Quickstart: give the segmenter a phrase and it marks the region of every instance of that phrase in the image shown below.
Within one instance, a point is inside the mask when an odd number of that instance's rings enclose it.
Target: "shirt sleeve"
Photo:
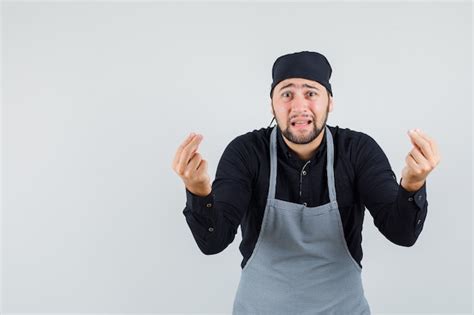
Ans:
[[[239,136],[229,143],[225,149],[219,161],[216,171],[216,175],[212,185],[212,192],[207,196],[201,197],[194,194],[186,188],[186,205],[183,211],[186,221],[199,248],[204,254],[209,255],[216,254],[224,250],[234,239],[242,218],[250,203],[253,179],[253,175],[251,161],[249,154],[242,140],[242,136]]]
[[[356,180],[361,200],[372,215],[375,225],[378,229],[387,239],[396,244],[402,246],[413,246],[422,230],[427,212],[428,202],[426,196],[426,181],[420,189],[414,192],[410,192],[404,189],[401,185],[401,179],[397,183],[396,176],[392,170],[388,159],[382,149],[372,137],[365,135],[362,139],[356,157]]]

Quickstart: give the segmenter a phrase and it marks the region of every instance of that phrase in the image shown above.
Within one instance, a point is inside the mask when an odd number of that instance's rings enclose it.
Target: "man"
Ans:
[[[333,109],[333,93],[329,81],[332,69],[326,57],[319,53],[304,51],[280,56],[275,62],[272,69],[271,102],[272,112],[277,123],[275,127],[262,128],[236,137],[225,149],[217,168],[215,181],[211,184],[207,171],[207,163],[197,151],[203,136],[191,134],[178,148],[173,163],[173,168],[185,184],[187,200],[183,213],[200,250],[207,255],[221,253],[233,240],[240,224],[243,239],[239,248],[243,256],[241,277],[233,305],[233,314],[371,314],[361,282],[362,259],[361,234],[365,206],[369,210],[378,229],[390,241],[401,246],[412,246],[421,232],[427,211],[426,178],[440,161],[437,144],[429,136],[417,129],[408,133],[413,146],[407,157],[399,184],[385,154],[372,137],[361,132],[325,125],[329,114]]]

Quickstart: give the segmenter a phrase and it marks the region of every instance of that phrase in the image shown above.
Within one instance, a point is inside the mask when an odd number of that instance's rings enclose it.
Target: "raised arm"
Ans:
[[[189,139],[183,143],[183,148],[177,150],[177,156],[185,154],[180,157],[174,157],[178,162],[178,166],[175,170],[182,177],[185,184],[186,198],[186,206],[183,211],[187,223],[200,250],[207,255],[216,254],[222,251],[234,240],[238,227],[250,201],[252,188],[252,180],[253,176],[249,169],[249,155],[242,142],[241,137],[237,137],[226,147],[217,167],[215,179],[211,186],[207,172],[207,164],[201,164],[197,161],[203,158],[196,157],[198,145],[202,139]],[[179,162],[188,166],[179,166]]]
[[[402,186],[403,177],[398,184],[395,175],[385,154],[381,148],[372,137],[365,135],[362,139],[357,151],[356,160],[356,170],[357,184],[361,199],[373,217],[374,223],[378,229],[387,239],[396,244],[402,246],[413,246],[422,230],[426,216],[428,204],[426,196],[426,182],[424,179],[419,186],[418,178],[408,183],[415,183],[415,186]],[[406,168],[403,175],[408,174]]]

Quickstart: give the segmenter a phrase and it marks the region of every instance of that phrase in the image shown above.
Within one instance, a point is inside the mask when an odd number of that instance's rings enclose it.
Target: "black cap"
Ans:
[[[302,78],[318,82],[319,83],[326,87],[330,94],[333,95],[329,80],[331,76],[332,69],[326,57],[318,52],[302,51],[281,56],[276,59],[272,68],[272,77],[273,81],[271,85],[270,98],[274,88],[279,82],[289,78]]]

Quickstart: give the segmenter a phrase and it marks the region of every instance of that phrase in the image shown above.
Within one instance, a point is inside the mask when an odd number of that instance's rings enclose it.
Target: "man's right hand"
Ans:
[[[184,183],[186,188],[195,195],[204,197],[210,194],[212,190],[212,188],[207,170],[207,163],[197,151],[200,143],[203,138],[203,135],[191,133],[181,144],[178,148],[175,155],[172,166],[175,172],[180,176]]]

